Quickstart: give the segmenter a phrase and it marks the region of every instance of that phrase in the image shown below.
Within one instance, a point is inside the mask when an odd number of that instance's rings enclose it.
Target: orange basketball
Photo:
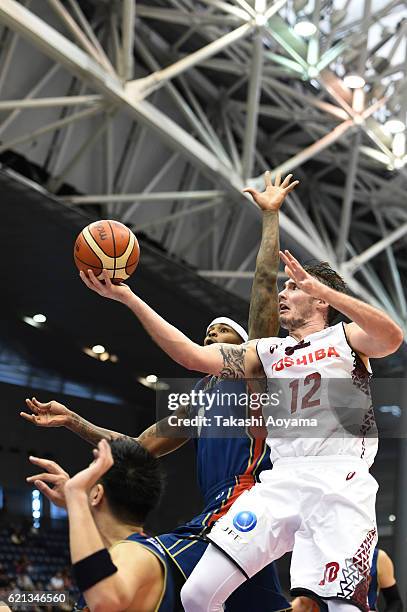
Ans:
[[[93,271],[96,277],[100,277],[102,270],[106,268],[113,283],[117,284],[128,279],[135,270],[139,260],[140,251],[138,242],[132,231],[122,223],[114,220],[101,220],[90,224],[82,230],[75,241],[74,250],[74,258],[77,268],[86,274],[89,269]]]

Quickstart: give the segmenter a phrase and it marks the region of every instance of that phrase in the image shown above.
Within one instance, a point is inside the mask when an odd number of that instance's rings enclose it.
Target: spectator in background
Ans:
[[[34,584],[28,573],[24,572],[20,573],[17,577],[17,584],[19,588],[23,591],[32,591],[35,589]]]
[[[25,538],[20,527],[13,526],[11,527],[10,536],[10,542],[17,546],[23,544],[25,540]]]
[[[51,578],[48,585],[48,589],[55,591],[60,591],[64,590],[64,580],[63,575],[61,571],[57,571],[55,575],[51,577]]]

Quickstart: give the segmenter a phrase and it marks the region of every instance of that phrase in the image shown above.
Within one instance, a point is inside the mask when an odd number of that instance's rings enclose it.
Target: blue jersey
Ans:
[[[375,547],[370,573],[370,581],[368,595],[368,602],[370,610],[377,610],[377,603],[379,587],[378,585],[377,566],[377,561],[379,549]]]
[[[229,407],[225,401],[220,401],[221,394],[235,394],[244,403],[244,397],[248,395],[244,381],[227,381],[208,376],[201,380],[195,387],[196,392],[203,391],[205,395],[215,395],[215,400],[208,411],[204,409],[211,404],[208,399],[194,410],[199,413],[212,418],[210,425],[201,428],[195,441],[198,483],[206,504],[200,514],[184,525],[178,527],[171,533],[159,535],[157,538],[185,580],[187,579],[205,551],[208,543],[202,539],[203,532],[225,513],[243,491],[253,486],[262,470],[271,469],[268,450],[265,443],[266,430],[260,426],[256,427],[256,419],[260,418],[258,409],[254,415],[254,427],[218,427],[214,419],[215,415],[226,418],[246,416],[250,417],[250,411],[241,408],[238,412],[232,400]],[[227,600],[225,610],[229,612],[246,612],[253,609],[257,612],[276,612],[290,607],[282,592],[275,566],[271,563],[248,581],[242,584]]]
[[[159,560],[162,566],[164,579],[163,584],[163,588],[160,600],[155,610],[157,612],[173,612],[179,609],[176,604],[178,598],[174,584],[172,564],[161,545],[155,539],[139,533],[134,533],[126,538],[126,540],[135,542],[147,549]],[[90,611],[83,596],[81,596],[74,610],[81,611]]]
[[[259,424],[261,417],[261,410],[251,410],[245,403],[249,397],[244,381],[221,380],[215,377],[208,376],[199,381],[195,388],[195,392],[203,391],[205,399],[199,408],[199,413],[207,415],[211,419],[210,425],[202,427],[195,442],[197,461],[197,473],[198,483],[209,512],[214,510],[213,504],[217,496],[223,496],[222,491],[227,491],[227,500],[210,521],[212,523],[225,513],[235,500],[244,490],[249,488],[256,482],[261,471],[272,468],[265,440],[267,434],[266,429]],[[236,419],[247,418],[252,425],[236,426]],[[218,424],[222,418],[222,426]],[[229,427],[223,423],[230,423]]]

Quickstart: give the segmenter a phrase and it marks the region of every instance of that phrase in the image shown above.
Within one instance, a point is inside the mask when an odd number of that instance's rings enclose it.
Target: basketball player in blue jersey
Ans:
[[[71,478],[56,462],[30,456],[30,461],[44,471],[26,479],[32,483],[56,505],[68,508],[70,550],[74,574],[78,587],[83,595],[75,610],[118,612],[124,609],[128,612],[175,612],[176,595],[171,564],[161,546],[152,538],[146,537],[143,532],[143,524],[148,514],[158,503],[162,488],[162,476],[156,459],[138,443],[123,436],[110,444],[102,439],[94,451],[94,461],[85,469]]]
[[[196,447],[198,480],[205,503],[203,511],[191,521],[168,534],[163,534],[157,538],[186,580],[207,547],[207,542],[201,537],[229,508],[241,493],[253,486],[262,470],[271,468],[264,438],[250,431],[240,437],[213,437],[213,430],[203,428],[194,442]],[[277,174],[274,186],[269,172],[265,174],[266,191],[260,194],[248,189],[263,211],[263,228],[261,245],[257,259],[249,316],[249,338],[277,335],[279,326],[278,320],[277,279],[279,242],[278,237],[278,211],[287,194],[295,188],[299,181],[290,182],[291,174],[281,183],[281,176]],[[287,608],[287,600],[282,596],[277,574],[274,567],[270,565],[234,593],[226,604],[226,610],[232,612],[246,612],[251,609],[261,612],[270,612]],[[56,402],[41,403],[28,401],[28,406],[34,414],[24,416],[37,425],[54,427],[64,426],[95,445],[103,437],[110,439],[121,434],[96,427]],[[187,438],[174,437],[174,428],[168,425],[168,419],[164,419],[145,431],[138,439],[154,456],[161,456],[174,450],[186,442]],[[239,325],[227,317],[218,317],[208,326],[204,342],[205,346],[216,343],[240,344],[248,339],[247,332]],[[231,389],[231,383],[210,376],[200,380],[194,391],[202,390],[207,394],[236,393],[238,397],[248,393],[244,381],[236,381]],[[228,408],[214,404],[211,414],[225,415],[233,412],[233,406]],[[186,410],[180,409],[177,416],[187,416]]]

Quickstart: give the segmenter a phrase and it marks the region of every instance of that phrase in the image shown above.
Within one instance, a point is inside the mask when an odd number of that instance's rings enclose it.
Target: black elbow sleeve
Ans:
[[[403,608],[403,604],[400,595],[397,585],[396,583],[392,586],[387,588],[382,588],[380,592],[382,593],[386,603],[385,612],[402,612]]]

